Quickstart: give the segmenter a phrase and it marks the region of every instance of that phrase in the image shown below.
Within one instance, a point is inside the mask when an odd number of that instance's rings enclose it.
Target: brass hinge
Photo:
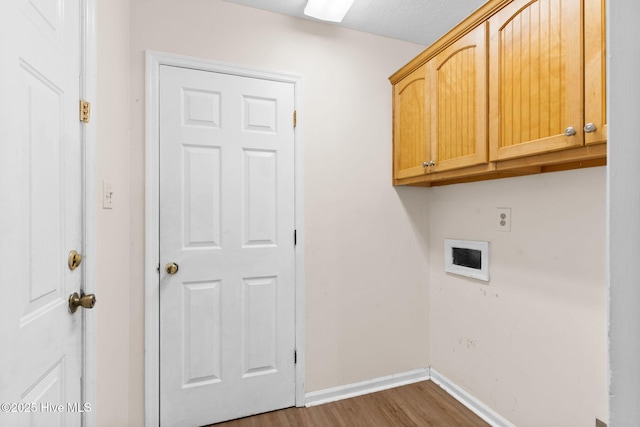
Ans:
[[[293,123],[294,129],[297,125],[297,112],[298,111],[294,110],[293,115]]]
[[[79,120],[85,123],[89,123],[90,119],[91,109],[91,103],[87,101],[85,101],[81,99],[79,102]]]

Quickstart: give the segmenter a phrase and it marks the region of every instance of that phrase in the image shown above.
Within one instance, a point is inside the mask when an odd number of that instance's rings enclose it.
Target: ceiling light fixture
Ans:
[[[304,10],[304,14],[306,15],[320,20],[334,22],[341,22],[349,9],[355,0],[308,0],[307,4]]]

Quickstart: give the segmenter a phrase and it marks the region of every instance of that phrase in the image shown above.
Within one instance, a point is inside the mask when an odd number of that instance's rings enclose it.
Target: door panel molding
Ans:
[[[190,57],[148,50],[146,54],[145,159],[145,337],[145,425],[150,427],[159,425],[160,417],[160,383],[159,376],[160,332],[158,271],[159,265],[159,92],[159,78],[160,66],[165,65],[288,83],[294,84],[294,103],[296,110],[300,113],[301,97],[301,76],[295,74],[268,72]],[[296,406],[304,406],[305,339],[304,334],[304,232],[296,234],[295,259],[295,335],[297,351],[297,363],[295,368],[296,384]],[[303,154],[301,136],[302,123],[298,121],[294,131],[295,155],[294,165],[295,187],[295,230],[304,230],[303,202]],[[258,131],[265,131],[263,123],[257,123],[262,127]]]
[[[96,128],[94,123],[82,124],[77,120],[79,98],[96,101],[96,0],[74,0],[51,8],[52,2],[4,2],[1,8],[2,26],[20,39],[1,47],[4,62],[1,72],[12,89],[4,93],[3,118],[12,122],[2,130],[14,144],[2,144],[2,158],[13,165],[3,169],[1,192],[8,208],[2,210],[3,237],[8,245],[3,245],[2,258],[11,268],[4,269],[7,276],[7,303],[1,308],[12,321],[3,316],[3,337],[11,343],[12,352],[3,356],[3,396],[11,401],[52,403],[56,401],[64,406],[64,411],[54,418],[61,422],[92,427],[96,425],[96,311],[68,313],[68,299],[71,292],[95,293],[96,218],[95,199]],[[74,273],[66,266],[70,249],[80,250],[85,260]],[[38,419],[25,412],[10,417],[12,424],[37,423]],[[39,117],[38,124],[28,122],[30,117]],[[42,222],[37,215],[50,218]],[[41,422],[56,422],[40,418]]]

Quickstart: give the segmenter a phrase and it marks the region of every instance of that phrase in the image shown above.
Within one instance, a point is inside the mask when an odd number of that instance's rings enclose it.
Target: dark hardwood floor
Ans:
[[[397,426],[418,427],[485,427],[489,425],[449,395],[432,381],[425,381],[374,393],[308,408],[290,408],[217,424],[214,427],[373,427]]]

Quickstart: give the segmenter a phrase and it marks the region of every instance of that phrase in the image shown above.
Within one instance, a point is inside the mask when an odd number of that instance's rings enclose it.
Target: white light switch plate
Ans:
[[[113,207],[113,193],[112,184],[108,181],[103,181],[103,201],[102,205],[103,209],[112,209]]]

